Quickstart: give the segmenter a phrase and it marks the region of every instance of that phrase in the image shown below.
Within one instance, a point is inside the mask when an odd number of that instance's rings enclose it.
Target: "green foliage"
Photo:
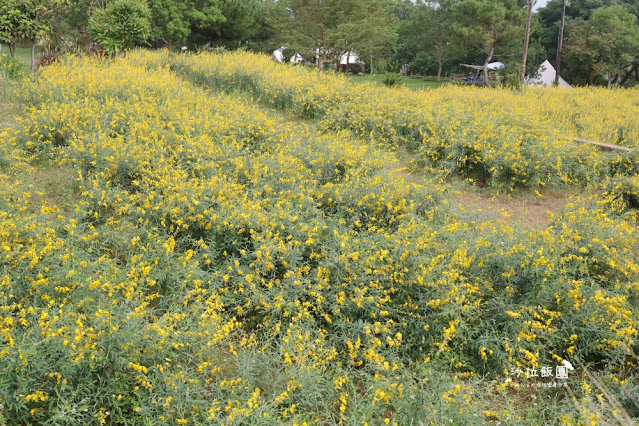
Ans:
[[[0,55],[0,80],[2,79],[6,80],[17,79],[24,73],[24,65],[18,60],[14,58],[3,55]]]
[[[310,57],[317,55],[320,68],[345,52],[356,49],[366,53],[379,49],[395,39],[395,23],[388,2],[384,0],[288,0],[278,2],[270,18],[270,23],[274,28],[282,44],[288,44],[292,49]]]
[[[220,9],[220,0],[149,0],[149,6],[152,12],[152,33],[153,37],[166,42],[169,48],[179,43],[185,42],[191,33],[192,28],[201,28],[216,24],[225,20]]]
[[[398,23],[394,13],[393,7],[394,3],[390,0],[369,0],[357,13],[357,18],[344,24],[343,30],[345,34],[346,39],[353,42],[348,48],[359,55],[361,60],[369,60],[376,57],[388,60],[393,59],[392,56],[396,47],[398,36],[397,31]],[[376,69],[370,69],[371,74]]]
[[[0,5],[0,43],[8,43],[13,57],[16,44],[21,41],[35,42],[45,34],[49,29],[49,19],[52,12],[52,8],[57,2],[50,0],[32,0],[28,1],[20,0],[5,0]]]
[[[639,3],[635,0],[571,0],[566,10],[566,40],[571,46],[563,45],[566,52],[572,51],[566,58],[566,65],[562,70],[562,76],[573,84],[599,83],[599,77],[593,69],[593,59],[589,57],[593,50],[589,40],[593,27],[587,23],[596,10],[602,8],[608,8],[613,6],[622,7],[639,18]],[[562,0],[551,0],[545,7],[540,9],[538,14],[541,25],[540,33],[540,39],[552,62],[556,56],[556,50],[561,14]],[[605,38],[609,38],[615,34],[601,34]]]
[[[97,0],[76,0],[62,2],[56,14],[55,19],[51,20],[51,26],[50,37],[47,44],[48,50],[58,52],[87,52],[91,44],[91,37],[88,28],[89,19],[91,15],[99,6],[100,2]]]
[[[15,45],[22,36],[23,32],[22,28],[25,24],[26,18],[18,6],[17,1],[3,1],[0,5],[0,42],[9,44],[11,49],[11,54],[13,57]]]
[[[91,16],[89,23],[89,29],[91,34],[105,49],[110,55],[114,55],[120,52],[131,48],[137,44],[145,42],[150,35],[150,23],[151,13],[146,0],[115,0],[109,3],[105,9],[98,9]]]
[[[454,6],[453,10],[455,21],[453,26],[457,34],[489,57],[498,45],[514,37],[519,36],[523,33],[524,12],[515,0],[462,0]]]
[[[205,27],[211,38],[219,42],[233,42],[238,43],[260,37],[265,25],[265,15],[267,6],[265,2],[260,0],[223,0],[220,5],[221,11],[226,20]]]
[[[440,76],[446,64],[463,55],[464,51],[468,49],[453,31],[452,1],[444,1],[438,2],[439,7],[433,7],[433,3],[419,2],[415,4],[409,2],[403,4],[400,15],[399,39],[397,49],[397,58],[401,64],[410,64],[412,72],[423,75],[436,75]]]
[[[149,0],[149,6],[152,12],[152,27],[151,34],[154,38],[165,41],[170,49],[174,44],[184,42],[190,33],[190,25],[185,19],[185,2],[166,0]]]
[[[454,21],[453,28],[457,35],[474,47],[485,56],[484,65],[484,83],[489,86],[488,71],[485,67],[496,55],[500,54],[499,48],[509,44],[514,38],[518,38],[523,35],[524,10],[520,6],[517,0],[462,0],[454,5],[453,10]]]
[[[398,73],[386,73],[382,79],[382,83],[386,86],[390,87],[398,85],[402,80],[402,75]]]
[[[565,48],[567,61],[585,70],[589,84],[593,84],[597,78],[602,78],[611,84],[615,75],[622,74],[626,68],[639,58],[639,26],[636,16],[631,13],[623,6],[613,6],[594,10],[588,20],[575,23],[568,28]]]

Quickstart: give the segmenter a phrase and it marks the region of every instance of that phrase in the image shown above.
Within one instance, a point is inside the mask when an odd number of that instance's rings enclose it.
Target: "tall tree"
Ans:
[[[111,55],[116,55],[117,53],[133,47],[135,44],[145,42],[150,35],[150,23],[151,13],[145,0],[114,0],[104,9],[97,9],[92,15],[89,22],[89,30],[92,35],[105,49]]]
[[[15,49],[18,42],[25,41],[35,43],[39,37],[45,33],[48,27],[47,16],[53,3],[46,0],[5,0],[0,5],[0,41],[8,44],[11,56],[15,57]]]
[[[419,1],[414,4],[409,1],[404,2],[399,10],[400,26],[399,32],[398,55],[399,60],[404,63],[410,63],[412,69],[425,74],[436,73],[439,79],[447,62],[464,54],[464,47],[452,28],[453,21],[452,10],[452,0],[444,0],[436,3],[423,1]]]
[[[393,18],[384,6],[384,0],[284,0],[277,3],[277,7],[271,18],[271,24],[282,42],[287,44],[293,49],[309,56],[316,55],[319,68],[323,69],[325,64],[344,53],[357,47],[362,47],[364,40],[377,45],[376,37],[386,37],[383,31],[392,31]]]
[[[0,5],[0,42],[6,42],[9,46],[11,55],[15,56],[15,48],[18,42],[28,42],[31,46],[31,71],[35,70],[35,45],[42,39],[46,37],[50,29],[50,24],[58,7],[62,4],[62,0],[7,0]]]
[[[219,40],[240,42],[249,40],[257,36],[262,29],[263,25],[264,2],[257,0],[222,0],[220,7],[225,20],[211,27],[213,31]]]
[[[394,14],[394,0],[370,0],[368,6],[361,9],[358,13],[358,19],[345,24],[343,29],[352,41],[350,49],[356,51],[362,60],[370,60],[369,72],[374,73],[373,58],[381,54],[389,57],[395,47],[397,42],[397,20]]]
[[[588,20],[595,9],[616,5],[622,5],[630,12],[639,18],[639,1],[635,0],[570,0],[569,5],[566,9],[566,27],[570,28],[575,23]],[[555,61],[557,42],[559,33],[563,0],[550,0],[545,7],[539,9],[537,13],[542,27],[541,40],[543,45],[546,50],[551,61]],[[569,71],[576,72],[574,69]]]
[[[262,0],[219,0],[219,8],[224,19],[205,26],[200,25],[192,29],[192,36],[190,40],[196,44],[203,44],[222,45],[233,48],[252,42],[268,38],[271,34],[267,25],[267,17],[274,2]]]
[[[220,8],[220,0],[148,0],[151,13],[152,36],[165,42],[170,51],[175,44],[185,42],[191,33],[192,28],[201,28],[213,25],[224,21],[225,19]]]
[[[485,58],[483,68],[484,81],[486,85],[490,86],[488,78],[488,65],[498,54],[497,50],[500,45],[505,44],[512,39],[522,36],[522,24],[524,20],[524,11],[520,3],[516,0],[462,0],[453,7],[455,22],[453,26],[457,34],[483,54]]]
[[[570,27],[566,47],[567,59],[578,64],[586,70],[588,84],[595,84],[597,78],[605,78],[608,87],[617,82],[636,61],[639,56],[639,27],[636,16],[631,13],[622,5],[595,9],[588,20],[575,23]]]
[[[0,43],[4,43],[8,45],[11,57],[15,57],[15,51],[17,43],[26,35],[29,24],[29,16],[22,0],[6,0],[0,3]]]

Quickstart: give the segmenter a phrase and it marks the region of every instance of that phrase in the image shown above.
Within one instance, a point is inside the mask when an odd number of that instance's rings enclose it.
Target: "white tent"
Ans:
[[[298,64],[302,62],[303,62],[303,58],[299,53],[295,53],[290,59],[290,62],[294,64]]]
[[[286,47],[283,46],[278,49],[274,51],[272,55],[273,59],[280,63],[284,61],[284,50],[286,50]]]
[[[493,71],[498,72],[503,71],[505,68],[505,64],[504,64],[500,62],[494,62],[487,64],[487,66],[486,66],[489,71]],[[480,71],[483,70],[483,65],[459,64],[462,66]]]
[[[534,78],[528,78],[525,84],[531,85],[535,85],[552,86],[554,83],[556,75],[556,70],[547,59],[540,67],[537,74]],[[563,78],[559,77],[558,82],[558,86],[564,88],[569,88],[571,87]]]
[[[342,54],[340,58],[340,65],[357,64],[361,63],[360,59],[359,59],[358,55],[353,52],[347,52],[343,54]]]

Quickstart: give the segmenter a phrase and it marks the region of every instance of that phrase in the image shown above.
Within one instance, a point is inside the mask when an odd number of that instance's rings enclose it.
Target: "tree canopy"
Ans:
[[[408,64],[412,73],[441,76],[467,71],[459,66],[464,63],[486,66],[491,61],[505,62],[505,80],[515,83],[534,73],[545,59],[555,60],[563,0],[553,0],[535,12],[530,0],[175,0],[5,0],[0,3],[0,43],[8,45],[13,55],[16,46],[41,44],[47,52],[89,51],[96,40],[112,53],[140,44],[171,48],[184,44],[192,48],[205,45],[256,50],[270,53],[282,46],[288,47],[287,56],[296,52],[315,62],[322,68],[347,52],[355,53],[371,72],[399,71],[401,66]],[[638,40],[639,0],[571,0],[566,10],[565,37],[561,76],[572,84],[630,85],[639,83],[639,63]],[[528,21],[529,37],[525,35]]]
[[[618,80],[624,73],[639,57],[639,26],[637,22],[637,17],[622,5],[618,5],[595,9],[587,21],[577,21],[569,29],[565,48],[567,61],[583,69],[586,74],[588,84],[594,84],[598,78],[605,79],[608,87]]]
[[[151,12],[145,0],[114,0],[103,9],[97,9],[92,15],[89,21],[89,30],[92,35],[111,56],[121,51],[128,49],[139,43],[145,42],[150,35],[150,26]]]
[[[453,10],[454,21],[453,26],[454,31],[464,40],[484,55],[484,83],[489,85],[487,66],[499,52],[498,49],[515,38],[523,39],[524,10],[518,0],[462,0],[454,5]]]
[[[4,0],[0,5],[0,42],[8,44],[10,48],[11,55],[14,56],[15,52],[15,46],[21,41],[26,41],[32,43],[45,34],[49,28],[49,20],[53,7],[58,3],[52,0]]]
[[[220,4],[218,0],[149,0],[149,6],[152,13],[151,21],[152,29],[151,33],[154,38],[164,41],[170,50],[176,44],[185,42],[191,33],[191,29],[195,27],[205,27],[226,20],[220,9]]]
[[[389,1],[384,0],[285,0],[277,3],[277,7],[270,20],[279,39],[296,51],[308,56],[317,55],[318,64],[320,68],[340,55],[353,49],[365,50],[371,46],[379,48],[395,37],[395,23]]]
[[[398,50],[398,58],[401,63],[409,63],[413,71],[424,74],[436,74],[441,78],[444,65],[451,60],[464,54],[464,42],[458,38],[453,30],[452,0],[439,1],[436,5],[422,0],[413,5],[410,0],[406,0],[400,3],[397,13],[400,20]]]

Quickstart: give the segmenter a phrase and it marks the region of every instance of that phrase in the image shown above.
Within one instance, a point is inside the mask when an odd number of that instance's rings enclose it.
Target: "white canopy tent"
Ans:
[[[499,72],[504,70],[505,68],[505,64],[500,62],[492,62],[487,65],[488,70],[490,71],[494,71]],[[462,66],[473,69],[478,70],[483,70],[483,65],[459,64]]]
[[[272,55],[273,59],[277,61],[278,62],[284,62],[285,59],[283,51],[287,48],[283,46],[273,52]]]
[[[276,61],[280,63],[282,63],[286,61],[286,56],[285,58],[284,51],[288,48],[285,46],[283,46],[273,52],[272,54],[272,58]],[[298,64],[303,62],[304,58],[299,53],[295,53],[290,59],[289,62],[294,64]]]
[[[538,85],[543,86],[553,86],[556,76],[556,70],[547,59],[540,67],[537,74],[534,78],[528,78],[525,83],[528,85],[534,86]],[[558,86],[564,88],[569,88],[571,87],[563,78],[559,77],[558,82]]]
[[[341,55],[340,60],[340,65],[357,64],[362,63],[362,62],[357,54],[349,51]]]

